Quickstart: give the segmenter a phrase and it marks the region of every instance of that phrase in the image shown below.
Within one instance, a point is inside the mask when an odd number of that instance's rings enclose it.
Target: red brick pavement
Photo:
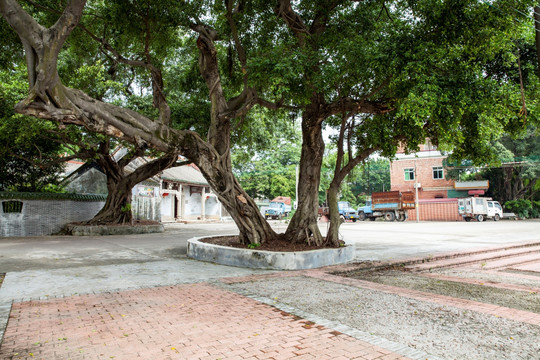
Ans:
[[[0,359],[150,359],[154,360],[169,359],[336,359],[406,359],[399,355],[324,327],[306,321],[246,297],[206,284],[190,284],[95,295],[84,295],[57,299],[14,303],[0,352]]]

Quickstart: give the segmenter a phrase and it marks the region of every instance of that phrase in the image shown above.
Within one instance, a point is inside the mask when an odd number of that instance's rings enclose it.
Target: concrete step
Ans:
[[[472,268],[476,270],[491,270],[504,268],[513,267],[517,265],[521,265],[530,263],[539,262],[540,264],[540,251],[530,253],[513,256],[485,261],[480,263],[476,263],[470,266]]]
[[[426,271],[432,269],[461,266],[464,265],[476,263],[481,263],[494,260],[520,256],[538,253],[540,252],[540,243],[539,245],[529,246],[522,246],[503,249],[488,252],[474,253],[466,255],[445,259],[441,259],[419,264],[406,266],[405,269],[413,271]]]

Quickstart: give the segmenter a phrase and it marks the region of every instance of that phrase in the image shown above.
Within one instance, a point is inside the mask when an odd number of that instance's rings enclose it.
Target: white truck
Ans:
[[[484,221],[486,219],[492,219],[496,221],[503,217],[503,210],[501,205],[497,201],[493,201],[492,198],[471,197],[467,198],[458,199],[458,209],[459,213],[467,222],[475,219],[480,222]]]

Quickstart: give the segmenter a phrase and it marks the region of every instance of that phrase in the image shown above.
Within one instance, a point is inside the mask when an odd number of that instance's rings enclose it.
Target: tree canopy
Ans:
[[[233,145],[257,144],[262,127],[275,130],[277,122],[300,118],[302,137],[299,164],[298,208],[284,236],[289,241],[312,241],[319,245],[338,240],[331,236],[323,239],[316,224],[321,169],[326,149],[322,133],[325,126],[335,127],[340,133],[334,179],[330,185],[334,194],[351,170],[375,152],[390,158],[400,144],[412,151],[428,137],[443,150],[454,150],[454,157],[484,161],[493,155],[491,142],[505,132],[511,134],[536,121],[538,78],[532,75],[538,67],[532,60],[534,31],[526,21],[518,21],[515,10],[529,14],[533,2],[517,0],[377,1],[330,0],[218,1],[171,2],[165,1],[121,1],[109,2],[70,0],[65,6],[45,0],[20,3],[15,0],[0,0],[0,12],[22,41],[28,68],[30,89],[27,97],[15,107],[17,112],[68,124],[167,153],[180,152],[198,166],[240,228],[242,242],[260,243],[277,237],[234,175],[230,152]],[[62,58],[69,54],[68,58],[80,58],[74,64],[102,64],[102,73],[111,82],[104,92],[80,91],[85,85],[70,80],[74,68]],[[11,35],[7,47],[13,48]]]

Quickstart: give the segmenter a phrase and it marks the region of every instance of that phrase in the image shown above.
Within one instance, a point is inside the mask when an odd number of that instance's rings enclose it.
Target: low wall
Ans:
[[[132,212],[134,220],[148,220],[160,222],[161,220],[161,215],[160,211],[161,207],[161,197],[133,196],[132,199]]]
[[[50,235],[59,232],[66,223],[85,221],[93,218],[104,205],[106,197],[102,195],[88,195],[45,193],[12,193],[0,192],[0,237],[16,237]]]
[[[450,199],[431,199],[427,200],[420,199],[418,207],[419,213],[419,221],[463,221],[462,216],[458,212],[458,200],[452,198]],[[414,209],[408,211],[408,215],[409,221],[416,221],[416,212]]]

